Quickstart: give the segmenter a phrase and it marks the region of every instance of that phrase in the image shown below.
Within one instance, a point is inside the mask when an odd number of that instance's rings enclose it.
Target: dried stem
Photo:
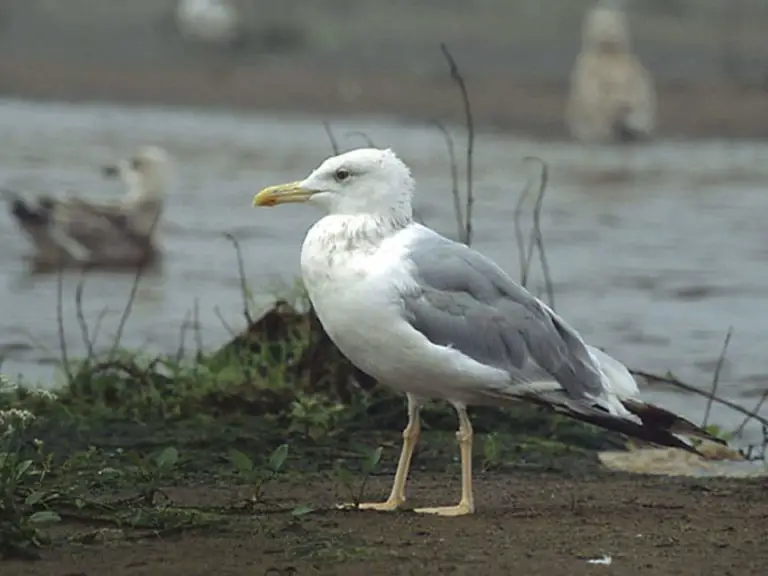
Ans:
[[[358,137],[362,139],[369,148],[375,148],[376,146],[374,142],[365,132],[359,131],[351,131],[346,134],[346,136],[349,140],[353,137]]]
[[[447,147],[450,164],[450,169],[452,186],[451,190],[454,204],[454,209],[457,225],[458,240],[461,241],[464,236],[464,216],[461,201],[458,179],[458,164],[455,152],[455,145],[452,137],[445,126],[439,120],[434,120],[432,123],[442,134]]]
[[[66,376],[68,384],[72,384],[74,377],[70,367],[64,327],[63,308],[63,264],[60,260],[57,273],[57,300],[56,307],[57,323],[60,351],[61,364]]]
[[[215,305],[214,309],[214,313],[222,325],[232,337],[238,336],[238,332],[227,323],[219,307]]]
[[[693,393],[706,398],[712,398],[713,402],[726,406],[739,413],[757,421],[764,426],[768,426],[768,419],[763,418],[758,415],[753,413],[739,405],[726,399],[715,397],[709,392],[683,382],[672,376],[660,376],[641,370],[629,369],[631,374],[642,377],[650,381],[664,384]]]
[[[149,261],[145,260],[140,263],[136,269],[128,299],[120,319],[112,346],[109,352],[108,356],[109,362],[113,359],[119,348],[127,321],[132,311],[140,283],[146,266]]]
[[[334,155],[338,155],[340,152],[340,148],[330,125],[327,121],[323,121],[323,125],[330,142]]]
[[[529,260],[525,267],[529,268],[533,253],[532,250],[534,245],[538,249],[541,267],[544,278],[545,288],[550,306],[554,311],[555,307],[554,290],[551,278],[550,270],[543,242],[543,235],[541,231],[541,214],[543,206],[543,202],[548,184],[548,165],[542,159],[535,157],[526,157],[523,161],[535,161],[540,163],[541,169],[540,185],[533,213],[533,221],[532,236],[529,247],[530,249]]]
[[[194,302],[193,315],[194,330],[196,350],[196,361],[199,361],[203,354],[204,347],[202,334],[202,330],[200,322],[199,305],[199,299],[195,298]]]
[[[716,396],[718,386],[721,372],[727,351],[733,331],[733,327],[729,327],[724,340],[720,355],[719,355],[714,373],[710,398],[708,399],[705,410],[702,423],[702,428],[706,427],[708,422],[712,406],[713,400]]]
[[[249,327],[254,322],[250,313],[248,293],[247,282],[241,248],[237,239],[232,235],[228,233],[223,234],[233,245],[235,249],[238,267],[239,280],[243,302],[243,314]]]
[[[473,118],[470,101],[465,81],[457,66],[456,62],[445,43],[440,43],[441,50],[449,66],[450,74],[451,78],[455,81],[459,88],[461,93],[467,131],[466,166],[466,199],[464,237],[463,240],[467,245],[471,245],[472,235],[472,214],[474,202],[473,185],[473,170],[474,148],[475,131]]]
[[[736,436],[740,436],[743,432],[746,426],[750,420],[754,419],[758,419],[757,417],[763,405],[768,399],[768,389],[762,395],[757,403],[755,407],[745,418],[739,426],[734,430],[733,435]],[[765,430],[767,426],[763,425],[763,429]]]
[[[86,353],[86,363],[89,364],[93,357],[94,353],[94,342],[91,338],[88,325],[83,310],[83,295],[86,276],[84,270],[81,274],[81,278],[76,288],[75,297],[75,304],[77,321],[80,328],[82,340],[87,352]]]

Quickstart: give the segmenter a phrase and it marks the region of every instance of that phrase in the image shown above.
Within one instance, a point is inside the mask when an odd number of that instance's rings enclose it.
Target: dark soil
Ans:
[[[490,472],[477,474],[475,487],[478,510],[472,517],[444,518],[418,515],[412,512],[385,513],[331,510],[335,503],[344,499],[335,481],[323,479],[293,480],[269,487],[266,495],[270,502],[266,508],[240,515],[239,521],[222,527],[134,540],[118,536],[108,543],[68,545],[47,550],[39,562],[4,562],[2,575],[109,576],[162,574],[167,576],[292,574],[387,575],[421,574],[544,575],[612,574],[761,575],[768,563],[768,493],[763,481],[697,481],[601,474],[577,480],[561,474]],[[410,505],[452,504],[458,498],[459,480],[455,474],[416,473],[412,479]],[[245,495],[242,489],[206,486],[171,489],[168,494],[176,506],[223,506]],[[365,493],[374,498],[386,497],[390,476],[374,477]],[[299,516],[290,513],[297,505],[316,505],[319,511]],[[612,565],[591,565],[587,560],[611,555]],[[74,532],[83,530],[82,524],[63,527]]]

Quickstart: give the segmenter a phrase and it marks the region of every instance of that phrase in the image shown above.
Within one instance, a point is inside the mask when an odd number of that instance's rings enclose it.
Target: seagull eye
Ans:
[[[335,179],[340,182],[345,180],[349,178],[350,174],[348,170],[342,169],[338,169],[335,173]]]

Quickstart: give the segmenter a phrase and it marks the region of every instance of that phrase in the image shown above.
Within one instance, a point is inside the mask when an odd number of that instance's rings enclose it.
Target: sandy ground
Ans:
[[[324,115],[370,113],[398,116],[421,122],[432,119],[463,121],[459,92],[447,77],[389,72],[368,75],[347,74],[294,61],[226,68],[158,67],[91,65],[78,67],[42,62],[0,60],[0,93],[24,98],[202,106],[309,113]],[[661,81],[658,86],[658,114],[659,134],[664,137],[707,138],[768,138],[768,91],[758,87],[747,88],[715,80]],[[510,131],[542,138],[568,138],[564,118],[567,85],[566,81],[479,74],[469,77],[468,85],[476,123],[487,129]]]
[[[296,505],[310,503],[330,509],[341,496],[332,482],[321,480],[284,483],[269,489],[269,498],[283,510],[249,515],[239,527],[129,542],[119,540],[106,545],[74,545],[49,551],[42,561],[32,563],[12,562],[3,564],[2,575],[112,576],[169,575],[347,575],[464,574],[509,575],[595,574],[606,575],[758,575],[768,563],[768,494],[762,481],[698,481],[609,474],[583,479],[551,474],[495,472],[476,476],[477,513],[473,516],[449,519],[423,516],[407,511],[392,514],[354,511],[320,511],[295,518],[289,511]],[[411,483],[411,505],[451,504],[458,496],[458,477],[417,473]],[[176,505],[224,504],[237,497],[236,490],[217,487],[171,489],[169,494]],[[373,478],[366,493],[375,498],[387,495],[389,476]],[[588,559],[611,557],[611,565],[589,564]]]

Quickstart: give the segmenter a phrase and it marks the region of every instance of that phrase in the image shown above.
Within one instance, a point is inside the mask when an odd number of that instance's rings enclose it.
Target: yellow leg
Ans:
[[[420,415],[421,401],[408,394],[408,423],[402,434],[403,442],[400,456],[391,492],[387,500],[383,502],[376,502],[360,503],[357,508],[366,510],[387,511],[393,511],[402,505],[406,500],[405,487],[411,463],[412,455],[420,434]],[[338,508],[354,508],[354,504],[344,503]]]
[[[456,408],[459,418],[459,430],[457,434],[460,449],[462,477],[462,488],[461,499],[458,505],[442,507],[418,508],[414,512],[447,516],[458,516],[474,513],[474,504],[472,480],[472,450],[473,432],[470,420],[464,406],[458,404]]]

